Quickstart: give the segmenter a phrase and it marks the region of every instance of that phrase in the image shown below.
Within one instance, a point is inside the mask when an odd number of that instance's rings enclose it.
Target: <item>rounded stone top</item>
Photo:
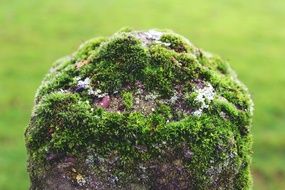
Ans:
[[[36,93],[35,104],[30,123],[25,134],[27,148],[29,156],[29,168],[32,184],[31,189],[59,189],[64,184],[72,189],[202,189],[249,189],[251,182],[249,167],[251,152],[251,139],[250,130],[253,105],[248,91],[238,79],[226,61],[195,46],[186,38],[167,30],[136,31],[125,29],[109,37],[94,38],[82,44],[76,52],[55,62]]]

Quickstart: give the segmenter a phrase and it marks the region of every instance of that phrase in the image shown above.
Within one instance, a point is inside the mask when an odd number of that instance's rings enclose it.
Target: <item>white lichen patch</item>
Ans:
[[[83,80],[78,80],[78,86],[82,86],[89,87],[90,86],[90,82],[91,82],[90,78],[86,77],[88,78],[86,78]]]
[[[200,108],[194,111],[193,114],[195,116],[196,116],[200,117],[202,114],[204,109],[207,109],[209,107],[209,103],[214,99],[215,95],[215,91],[213,87],[210,83],[209,83],[204,86],[205,87],[199,88],[198,87],[195,91],[197,94],[195,101],[196,101],[202,104],[201,105]]]
[[[109,93],[102,92],[102,90],[98,89],[93,89],[91,85],[91,79],[89,78],[88,77],[83,80],[79,77],[78,77],[73,78],[77,81],[77,86],[75,90],[76,91],[87,90],[88,95],[92,95],[98,98],[102,98],[109,95],[107,94]],[[115,95],[115,92],[114,93]]]
[[[149,45],[153,43],[161,44],[166,46],[170,46],[172,44],[168,43],[167,43],[160,41],[161,37],[163,34],[162,32],[155,30],[152,30],[154,29],[148,31],[142,32],[136,32],[132,34],[142,42],[143,46],[147,47]]]
[[[148,39],[152,39],[158,41],[161,37],[163,34],[163,33],[152,29],[146,32],[143,33],[147,36]]]
[[[235,152],[230,152],[222,162],[218,163],[216,163],[212,160],[210,160],[210,163],[211,165],[206,172],[206,173],[209,177],[209,178],[212,182],[213,183],[217,182],[219,180],[219,176],[221,175],[223,171],[228,170],[226,169],[231,168],[231,172],[235,174],[235,175],[237,174],[239,170],[237,169],[239,168],[236,164],[235,166],[234,160],[237,155],[237,153]]]
[[[74,78],[77,82],[77,83],[75,91],[78,92],[79,92],[86,89],[88,90],[88,94],[91,89],[92,91],[92,87],[90,85],[91,81],[90,77],[89,79],[88,77],[83,80],[82,81],[80,77],[76,77]]]

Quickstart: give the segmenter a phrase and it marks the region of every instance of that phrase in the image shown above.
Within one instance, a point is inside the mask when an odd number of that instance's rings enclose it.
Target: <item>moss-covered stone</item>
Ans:
[[[35,103],[30,123],[25,132],[26,145],[29,157],[28,168],[31,180],[31,189],[180,189],[210,189],[245,190],[251,187],[250,163],[251,159],[251,121],[253,106],[247,89],[238,79],[227,63],[219,57],[199,49],[183,37],[168,31],[149,30],[145,31],[123,30],[108,38],[97,38],[87,41],[72,55],[57,61],[46,76],[36,94]]]

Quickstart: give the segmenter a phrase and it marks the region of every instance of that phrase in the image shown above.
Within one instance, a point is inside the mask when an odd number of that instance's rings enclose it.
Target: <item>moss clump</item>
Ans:
[[[126,109],[129,110],[133,107],[133,96],[131,92],[123,92],[122,94],[123,104]]]
[[[246,88],[238,80],[228,64],[219,57],[198,49],[186,39],[172,32],[155,30],[143,31],[124,30],[108,38],[96,38],[84,43],[72,56],[58,60],[43,81],[36,95],[36,102],[29,125],[25,134],[26,144],[29,156],[29,170],[32,184],[31,189],[162,189],[250,189],[251,185],[250,167],[251,153],[251,133],[252,102]]]

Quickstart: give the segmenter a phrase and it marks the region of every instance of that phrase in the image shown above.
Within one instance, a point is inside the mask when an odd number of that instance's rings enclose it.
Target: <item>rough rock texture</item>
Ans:
[[[220,58],[196,47],[183,37],[168,31],[151,30],[147,31],[134,31],[127,29],[119,32],[108,38],[96,38],[86,42],[73,54],[57,61],[46,76],[37,92],[30,123],[25,133],[26,146],[28,151],[28,169],[31,181],[31,190],[65,190],[108,189],[145,190],[149,189],[178,190],[203,190],[208,189],[245,190],[251,187],[250,163],[251,157],[251,136],[250,131],[253,106],[247,89],[240,83],[227,63]]]

